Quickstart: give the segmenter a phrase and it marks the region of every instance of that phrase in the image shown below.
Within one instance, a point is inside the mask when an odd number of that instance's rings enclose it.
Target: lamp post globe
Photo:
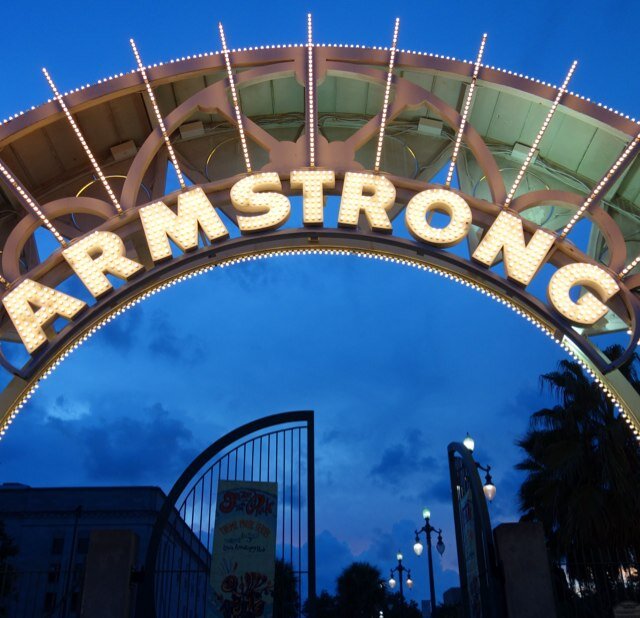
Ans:
[[[424,549],[424,545],[420,542],[419,537],[416,536],[416,539],[413,548],[416,555],[419,556],[421,555]]]
[[[496,494],[496,486],[492,483],[486,483],[483,487],[483,491],[486,498],[490,503],[494,498]]]
[[[471,452],[473,452],[475,446],[475,442],[473,438],[467,432],[467,434],[463,441],[463,445]]]

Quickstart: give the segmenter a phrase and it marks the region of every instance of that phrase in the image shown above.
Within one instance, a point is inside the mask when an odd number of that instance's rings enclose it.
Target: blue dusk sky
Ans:
[[[409,555],[423,505],[430,505],[434,523],[443,528],[447,552],[435,560],[438,594],[458,581],[445,446],[469,432],[476,438],[478,460],[492,463],[498,494],[490,510],[494,524],[519,518],[516,495],[522,477],[513,468],[522,455],[513,442],[526,431],[530,413],[550,403],[548,395],[540,392],[539,374],[552,370],[565,355],[556,345],[505,307],[448,280],[395,264],[351,257],[278,257],[216,270],[159,294],[110,324],[67,359],[37,393],[0,444],[0,481],[20,481],[34,486],[152,484],[168,490],[188,462],[209,443],[240,424],[272,412],[315,409],[317,426],[317,508],[319,587],[332,590],[337,573],[353,559],[372,561],[387,574],[398,548],[404,550],[416,584],[411,598],[426,598],[426,560]],[[63,91],[135,66],[127,40],[133,35],[147,64],[219,48],[215,25],[222,20],[231,47],[304,41],[306,12],[313,11],[315,41],[388,45],[396,16],[401,17],[400,47],[473,59],[483,32],[490,34],[484,62],[559,83],[575,57],[580,61],[571,89],[638,117],[637,42],[640,7],[636,2],[417,2],[200,3],[151,2],[34,2],[3,5],[3,52],[0,56],[0,119],[41,102],[51,96],[39,69],[46,65]]]

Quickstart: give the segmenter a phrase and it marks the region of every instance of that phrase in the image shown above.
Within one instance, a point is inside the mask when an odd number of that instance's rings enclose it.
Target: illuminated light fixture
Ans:
[[[397,582],[393,576],[392,575],[388,581],[388,583],[390,588],[393,589],[395,588]]]
[[[409,589],[412,589],[414,583],[410,576],[409,576],[406,581],[406,583]]]
[[[186,184],[178,163],[175,152],[166,129],[162,115],[157,104],[156,98],[152,88],[144,65],[134,40],[130,38],[130,44],[134,54],[138,68],[142,78],[159,126],[172,163],[176,173],[181,189],[186,189]]]
[[[418,556],[419,556],[423,553],[424,547],[422,543],[421,543],[419,538],[416,534],[415,541],[415,542],[413,546],[414,553]]]
[[[602,269],[592,264],[572,263],[559,268],[552,276],[549,282],[547,294],[551,304],[567,318],[579,324],[593,324],[603,317],[609,309],[604,303],[619,291],[619,286],[615,279],[608,273]],[[575,302],[570,294],[572,287],[580,285],[593,290],[599,295],[600,299],[589,291],[584,294]]]
[[[395,202],[396,194],[395,187],[387,177],[370,173],[352,172],[346,172],[344,179],[338,217],[338,226],[355,228],[358,224],[361,212],[365,214],[372,229],[378,231],[392,232],[393,227],[387,212],[392,208]]]
[[[393,70],[395,62],[395,57],[397,50],[397,44],[400,20],[396,18],[395,23],[392,44],[390,51],[390,55],[384,96],[378,140],[374,168],[374,172],[379,172],[380,168],[383,144],[389,106],[391,85],[393,77]]]
[[[462,197],[451,191],[442,189],[428,189],[417,194],[410,200],[405,209],[405,220],[409,231],[415,238],[444,247],[452,246],[458,243],[467,235],[472,222],[472,212],[466,201]],[[433,227],[428,221],[426,216],[433,211],[445,213],[451,218],[445,227]]]
[[[8,182],[16,196],[22,204],[26,204],[43,223],[47,229],[51,232],[59,243],[65,247],[67,243],[63,237],[42,211],[35,200],[23,186],[4,165],[1,161],[0,163],[0,171]]]
[[[244,130],[242,115],[237,94],[234,76],[231,64],[224,30],[221,22],[219,22],[218,27],[223,50],[222,51],[224,57],[232,98],[241,145],[247,173],[252,172],[247,143]]]
[[[462,116],[459,128],[457,132],[453,151],[450,164],[445,183],[445,187],[450,187],[456,165],[463,136],[470,110],[481,64],[487,37],[486,32],[482,38],[481,44],[479,50],[474,66],[471,83],[467,91],[464,103]]]
[[[490,502],[495,498],[496,492],[496,487],[493,483],[492,478],[490,472],[491,466],[488,464],[486,468],[481,469],[486,470],[485,483],[483,486],[483,492],[487,500]]]
[[[592,203],[598,199],[603,190],[608,184],[613,177],[624,169],[625,161],[628,165],[633,159],[632,155],[640,143],[640,131],[636,136],[627,146],[618,158],[596,186],[580,207],[565,226],[560,234],[560,239],[565,238],[572,228],[582,216]],[[630,270],[636,266],[640,259],[636,258],[633,262],[620,272],[620,276],[625,276]]]
[[[58,103],[62,109],[69,123],[91,163],[93,168],[117,212],[122,214],[122,208],[117,199],[108,181],[102,171],[90,148],[71,113],[46,68],[41,69]]]
[[[475,442],[473,438],[471,437],[469,433],[468,433],[463,441],[463,445],[471,452],[473,452],[475,447]]]
[[[574,60],[562,84],[559,89],[543,123],[537,134],[511,187],[504,203],[504,207],[508,208],[531,162],[537,153],[539,145],[559,105],[562,98],[566,92],[569,83],[577,66],[577,61]]]
[[[400,552],[398,552],[396,556],[396,557],[398,561],[402,561],[403,559],[403,554]]]
[[[324,188],[334,188],[335,184],[335,172],[331,170],[323,170],[315,169],[313,170],[295,170],[291,172],[290,179],[290,185],[292,189],[302,189],[303,195],[303,222],[305,226],[320,226],[323,224],[324,204]]]
[[[307,125],[309,156],[309,167],[315,167],[315,140],[316,118],[315,100],[314,79],[313,49],[312,22],[312,15],[308,12],[307,19]]]
[[[276,172],[267,172],[248,176],[235,183],[230,192],[230,199],[235,209],[241,213],[250,213],[251,216],[238,215],[237,220],[239,228],[243,234],[279,228],[289,218],[291,209],[289,199],[281,193],[281,182]]]
[[[431,515],[431,513],[429,509],[425,507],[424,509],[423,507],[422,514],[423,518],[426,520],[430,519]]]

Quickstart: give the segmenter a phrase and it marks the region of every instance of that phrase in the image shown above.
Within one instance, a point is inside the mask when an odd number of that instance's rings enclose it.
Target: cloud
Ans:
[[[339,540],[327,530],[324,530],[316,536],[316,543],[317,587],[318,591],[326,590],[334,594],[336,580],[342,569],[350,564],[355,558],[346,542]]]
[[[390,446],[383,450],[382,455],[378,463],[372,467],[370,474],[383,482],[397,484],[400,479],[405,479],[409,476],[439,467],[439,461],[433,456],[418,457],[418,453],[426,451],[426,447],[420,431],[409,430],[405,434],[405,440]]]
[[[46,413],[48,418],[55,418],[66,421],[80,419],[89,415],[92,410],[88,402],[75,400],[69,400],[66,396],[62,394],[55,399],[52,405],[48,408]]]
[[[204,356],[204,348],[201,341],[193,334],[184,335],[180,334],[176,334],[176,329],[168,318],[164,315],[160,314],[153,320],[148,337],[148,350],[155,356],[160,356],[175,362],[179,361],[184,364],[189,366],[194,364]]]
[[[140,323],[144,323],[144,315],[142,306],[138,305],[122,314],[105,326],[101,339],[107,346],[115,349],[120,352],[125,352],[132,349],[136,341]]]
[[[154,484],[174,477],[190,460],[195,454],[190,446],[193,436],[191,431],[182,419],[172,416],[162,404],[157,403],[144,410],[137,416],[116,416],[102,417],[89,422],[79,422],[75,420],[64,420],[58,417],[49,417],[49,423],[53,429],[65,434],[71,434],[80,446],[84,471],[89,480],[104,482],[150,482]]]

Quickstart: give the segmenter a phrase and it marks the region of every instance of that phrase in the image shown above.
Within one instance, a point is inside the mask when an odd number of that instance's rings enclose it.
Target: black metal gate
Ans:
[[[137,616],[161,618],[205,617],[209,593],[209,579],[218,481],[223,480],[278,482],[278,535],[275,556],[291,569],[297,581],[298,602],[294,612],[300,616],[303,600],[315,598],[315,540],[314,419],[311,410],[276,414],[249,423],[229,433],[212,444],[193,460],[171,490],[154,526],[148,549],[142,587],[137,602]]]

